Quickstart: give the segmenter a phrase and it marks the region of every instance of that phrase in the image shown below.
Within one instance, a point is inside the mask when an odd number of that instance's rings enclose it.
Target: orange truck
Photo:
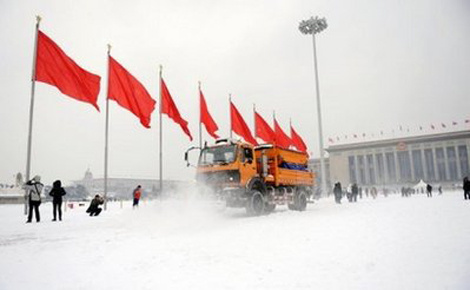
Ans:
[[[250,215],[259,215],[273,211],[277,205],[287,204],[289,209],[301,211],[305,210],[314,184],[314,174],[308,170],[308,154],[301,152],[280,148],[273,145],[266,145],[254,146],[248,143],[226,139],[218,139],[214,145],[202,148],[192,147],[185,153],[185,159],[188,163],[188,152],[194,149],[201,149],[197,166],[196,180],[201,187],[210,191],[226,202],[227,207],[238,207],[245,208]]]

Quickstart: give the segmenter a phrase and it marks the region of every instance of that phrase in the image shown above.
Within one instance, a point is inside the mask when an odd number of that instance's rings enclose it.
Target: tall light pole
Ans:
[[[322,186],[322,194],[327,195],[326,172],[324,157],[323,136],[322,129],[322,125],[321,108],[320,97],[319,82],[317,64],[316,49],[315,34],[319,33],[327,28],[326,19],[316,16],[309,19],[301,21],[299,25],[299,30],[304,34],[311,34],[313,41],[313,50],[314,64],[315,74],[316,88],[317,110],[319,133],[320,159],[321,177],[320,175]]]

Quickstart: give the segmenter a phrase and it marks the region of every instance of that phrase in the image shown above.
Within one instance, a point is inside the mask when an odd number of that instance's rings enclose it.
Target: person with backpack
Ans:
[[[44,185],[40,182],[41,176],[37,175],[31,180],[27,181],[23,187],[26,191],[26,197],[28,200],[29,212],[26,223],[32,223],[33,209],[36,217],[36,222],[40,222],[40,218],[39,207],[41,203],[41,193],[43,189]]]
[[[53,197],[53,217],[52,221],[56,221],[57,215],[57,211],[59,215],[59,221],[63,220],[62,219],[62,208],[61,210],[62,202],[62,198],[65,194],[66,196],[66,191],[64,189],[61,185],[61,180],[57,180],[53,183],[53,187],[50,192],[49,195]]]

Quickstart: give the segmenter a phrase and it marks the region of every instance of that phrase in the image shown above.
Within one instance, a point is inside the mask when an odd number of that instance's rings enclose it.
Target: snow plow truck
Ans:
[[[201,149],[196,172],[196,181],[203,188],[210,191],[226,203],[226,207],[233,207],[246,208],[247,213],[251,215],[259,215],[272,212],[278,205],[286,204],[290,210],[304,211],[313,191],[314,175],[308,168],[308,154],[302,152],[281,148],[270,144],[255,146],[244,142],[227,139],[220,139],[212,146],[205,145],[203,148],[193,147],[186,151],[185,158],[189,167],[188,152],[194,149]]]

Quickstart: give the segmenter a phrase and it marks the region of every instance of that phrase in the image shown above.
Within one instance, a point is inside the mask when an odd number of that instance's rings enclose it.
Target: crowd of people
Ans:
[[[342,197],[346,197],[349,202],[357,202],[358,195],[362,200],[364,192],[366,198],[370,196],[375,199],[378,193],[378,189],[375,187],[365,188],[364,190],[355,183],[352,184],[345,188],[343,188],[340,182],[336,182],[333,188],[333,192],[336,203],[341,204]],[[423,188],[418,189],[410,187],[402,187],[400,191],[402,197],[409,197],[413,194],[422,193],[426,193],[426,197],[432,198],[433,194],[433,186],[430,184],[425,184],[427,185]],[[470,199],[470,181],[468,176],[463,179],[464,200]],[[383,188],[382,192],[385,197],[388,195],[389,191],[387,188]],[[441,184],[437,188],[439,196],[443,193]]]
[[[40,222],[40,213],[39,208],[42,202],[42,193],[44,186],[41,182],[41,177],[37,175],[30,180],[26,182],[23,186],[26,192],[26,197],[28,205],[28,214],[26,223],[31,223],[34,215],[36,222]],[[55,180],[49,194],[52,198],[53,210],[53,217],[52,221],[57,221],[57,216],[59,221],[62,221],[62,208],[63,198],[66,194],[65,190],[62,186],[62,182],[59,180]],[[102,211],[101,205],[103,205],[105,200],[101,195],[97,194],[91,201],[86,211],[89,216],[98,216]],[[133,208],[138,207],[142,192],[140,184],[133,192]]]

